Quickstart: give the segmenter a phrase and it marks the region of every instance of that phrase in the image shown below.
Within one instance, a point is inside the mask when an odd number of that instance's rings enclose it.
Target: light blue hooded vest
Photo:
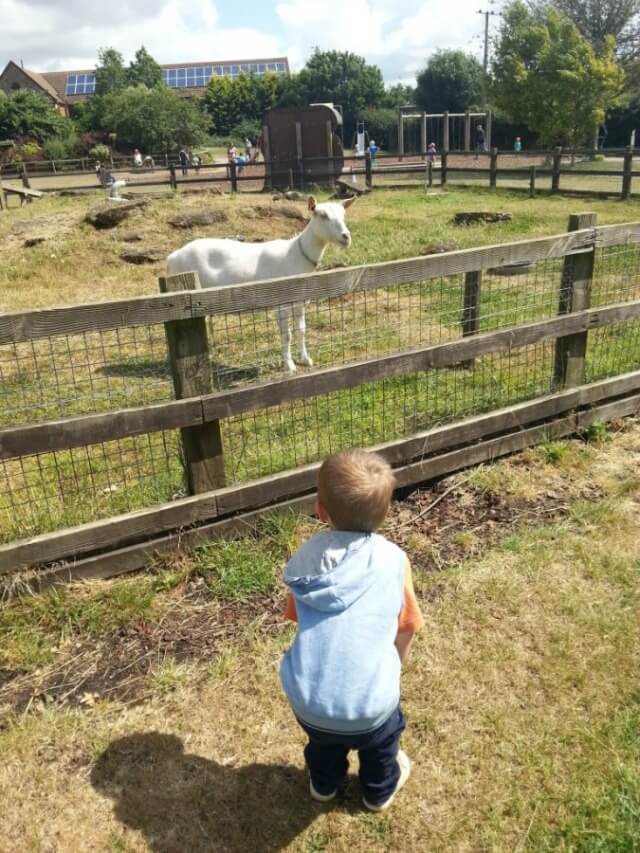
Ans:
[[[400,659],[395,644],[399,615],[403,605],[406,556],[402,550],[378,534],[332,530],[317,534],[300,548],[287,564],[283,578],[295,598],[298,626],[295,642],[283,657],[280,670],[281,683],[297,717],[310,726],[332,732],[359,733],[371,731],[381,725],[398,706],[400,695]]]

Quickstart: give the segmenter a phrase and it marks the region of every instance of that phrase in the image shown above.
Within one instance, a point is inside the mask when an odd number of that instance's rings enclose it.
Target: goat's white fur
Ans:
[[[351,236],[345,222],[345,211],[355,199],[317,204],[314,198],[310,196],[308,205],[312,215],[305,229],[292,240],[274,240],[262,243],[248,243],[227,239],[196,239],[170,255],[167,261],[168,275],[196,271],[202,287],[206,288],[297,275],[313,271],[317,266],[328,242],[348,247],[351,243]],[[291,334],[289,319],[291,312],[298,339],[300,364],[311,366],[313,362],[306,349],[305,304],[295,304],[275,309],[281,336],[283,366],[291,373],[296,369],[291,353]]]

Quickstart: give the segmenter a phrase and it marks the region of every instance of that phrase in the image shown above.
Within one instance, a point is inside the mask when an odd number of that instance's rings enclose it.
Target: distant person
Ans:
[[[238,155],[236,145],[230,142],[227,149],[227,153],[228,161],[232,162],[236,161]]]
[[[437,148],[435,142],[431,141],[428,145],[427,150],[427,161],[433,164],[435,160],[437,152]]]
[[[195,170],[196,174],[199,174],[200,168],[202,164],[202,161],[199,155],[194,153],[191,158],[191,164]]]
[[[601,150],[605,147],[607,139],[608,133],[608,129],[604,123],[599,129],[598,138],[598,149]]]
[[[189,155],[187,151],[183,148],[181,148],[178,154],[179,161],[181,166],[182,176],[187,175],[188,171],[189,163]]]
[[[236,156],[237,175],[241,175],[246,165],[250,162],[249,158],[245,155],[241,155]]]
[[[371,159],[372,168],[375,164],[376,160],[376,156],[379,151],[379,148],[373,139],[372,139],[369,144],[368,148]]]
[[[252,158],[252,149],[253,145],[250,139],[247,137],[245,140],[245,155],[247,158],[248,162],[250,162]]]
[[[514,151],[516,154],[520,154],[522,150],[522,146],[521,139],[518,135],[515,139],[514,146]]]
[[[475,160],[479,159],[479,154],[486,152],[486,137],[485,130],[482,124],[478,124],[475,129]]]
[[[140,151],[136,147],[133,154],[133,164],[135,168],[151,167],[152,171],[155,167],[155,163],[153,159],[150,155],[143,156]]]

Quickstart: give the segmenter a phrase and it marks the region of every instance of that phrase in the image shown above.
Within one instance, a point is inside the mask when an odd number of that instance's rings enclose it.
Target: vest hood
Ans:
[[[363,595],[375,582],[375,574],[370,567],[374,557],[374,533],[331,530],[318,534],[304,544],[288,563],[283,576],[284,581],[300,602],[317,611],[338,613],[346,609]]]

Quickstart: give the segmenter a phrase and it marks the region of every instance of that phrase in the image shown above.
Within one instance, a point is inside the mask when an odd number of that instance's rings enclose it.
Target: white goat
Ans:
[[[340,202],[317,203],[312,195],[307,204],[313,215],[304,230],[291,240],[274,240],[262,243],[248,243],[227,239],[196,239],[170,255],[167,261],[168,275],[197,271],[202,287],[206,288],[296,275],[311,272],[317,267],[327,244],[331,242],[347,247],[351,245],[351,236],[345,222],[345,211],[356,199],[350,198]],[[298,337],[299,363],[311,367],[313,363],[306,349],[305,305],[298,304],[277,307],[276,315],[281,335],[283,366],[291,373],[296,369],[291,353],[291,335],[289,317],[292,311]]]

